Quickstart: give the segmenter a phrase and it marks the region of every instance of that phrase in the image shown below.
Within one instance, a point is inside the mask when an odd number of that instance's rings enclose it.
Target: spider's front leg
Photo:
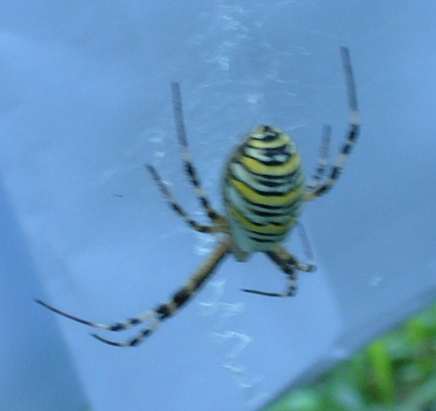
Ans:
[[[266,292],[257,290],[247,289],[243,289],[243,291],[260,295],[275,297],[287,297],[295,295],[298,287],[296,271],[311,272],[315,271],[316,267],[314,263],[310,262],[306,264],[301,263],[291,254],[287,250],[281,246],[276,246],[273,250],[265,252],[265,253],[273,262],[277,264],[280,268],[288,277],[288,287],[286,291],[281,293]]]

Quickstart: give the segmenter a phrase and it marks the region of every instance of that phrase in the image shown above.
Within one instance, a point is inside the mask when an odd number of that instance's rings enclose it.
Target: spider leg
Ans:
[[[210,226],[204,225],[198,223],[190,217],[186,211],[176,202],[165,184],[160,176],[153,166],[147,164],[146,167],[151,174],[154,180],[170,206],[177,214],[179,214],[188,225],[195,230],[202,233],[208,233],[227,232],[227,231],[224,225],[214,225]]]
[[[249,289],[243,289],[243,291],[255,294],[274,297],[287,297],[295,295],[297,291],[297,281],[296,270],[307,272],[313,272],[316,268],[312,261],[307,264],[302,264],[291,254],[287,250],[281,246],[276,246],[274,249],[265,253],[273,262],[277,264],[288,277],[289,284],[287,290],[282,293],[277,293],[267,292]]]
[[[299,220],[296,225],[298,232],[305,256],[305,257],[308,262],[305,266],[307,267],[311,267],[312,268],[308,271],[315,271],[316,269],[316,265],[314,259],[313,254],[308,236],[307,236],[303,223]],[[301,271],[305,271],[307,270],[303,270]]]
[[[160,305],[154,310],[146,314],[148,320],[149,316],[153,317],[153,321],[150,326],[142,330],[134,337],[124,342],[117,342],[103,338],[95,334],[91,334],[100,341],[113,346],[124,347],[131,347],[136,346],[142,343],[144,339],[151,335],[159,326],[163,321],[172,316],[193,297],[204,283],[212,274],[219,264],[230,251],[230,239],[223,240],[206,261],[189,280],[185,285],[174,294],[170,301]],[[144,316],[136,318],[140,320],[145,317]],[[132,318],[128,323],[129,325],[132,321]],[[143,321],[139,321],[137,324]]]
[[[195,190],[196,195],[211,221],[217,224],[224,224],[225,218],[213,209],[203,189],[195,167],[193,163],[187,140],[183,111],[181,92],[179,83],[173,82],[172,86],[173,110],[178,139],[181,146],[185,171],[189,179]]]
[[[96,334],[90,334],[98,340],[113,346],[124,347],[131,347],[139,345],[146,338],[154,332],[164,320],[173,315],[194,296],[203,284],[211,275],[230,250],[230,239],[223,240],[206,261],[189,280],[184,286],[175,293],[169,302],[159,305],[155,310],[151,310],[134,318],[131,318],[123,322],[119,322],[109,325],[97,323],[80,318],[60,310],[40,300],[36,300],[36,302],[56,313],[72,320],[94,328],[102,329],[108,331],[122,331],[145,322],[150,321],[149,326],[141,331],[138,335],[124,342],[117,342],[106,339]]]
[[[311,191],[318,187],[320,180],[324,177],[328,163],[328,154],[332,129],[330,125],[325,125],[323,128],[323,132],[320,149],[320,153],[314,173],[311,178],[310,182],[307,184],[306,189],[307,191]]]
[[[344,68],[346,81],[350,113],[350,118],[349,129],[344,143],[341,148],[338,156],[334,165],[332,166],[326,182],[323,183],[314,188],[310,187],[305,196],[305,201],[311,201],[329,191],[339,179],[340,173],[358,137],[360,129],[360,123],[355,84],[348,48],[344,47],[341,47],[341,51],[342,63]]]
[[[74,321],[88,326],[109,331],[122,331],[130,328],[136,325],[144,322],[151,318],[153,311],[149,311],[145,313],[134,318],[129,319],[123,322],[119,322],[108,325],[94,322],[87,320],[81,318],[65,312],[55,307],[50,305],[39,299],[35,299],[37,303],[58,314]]]

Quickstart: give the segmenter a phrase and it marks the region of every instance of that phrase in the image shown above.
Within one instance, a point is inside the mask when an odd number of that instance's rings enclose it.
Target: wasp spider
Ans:
[[[359,134],[359,115],[354,81],[348,49],[342,46],[341,54],[346,80],[351,118],[348,132],[335,163],[328,168],[327,155],[331,127],[325,127],[321,147],[321,152],[315,172],[310,182],[306,183],[300,156],[294,143],[288,135],[273,126],[260,125],[246,135],[241,143],[234,149],[225,167],[222,184],[222,192],[225,214],[218,213],[211,205],[203,189],[191,158],[186,136],[179,83],[172,83],[173,106],[177,135],[183,156],[184,169],[200,203],[210,221],[210,225],[199,224],[177,203],[153,166],[147,165],[148,170],[171,208],[190,226],[196,231],[211,234],[219,234],[217,247],[189,280],[172,297],[169,301],[147,312],[123,322],[106,325],[85,320],[59,310],[39,300],[37,302],[58,314],[88,326],[109,331],[122,331],[143,323],[149,324],[135,336],[124,342],[115,342],[92,333],[95,338],[110,345],[125,347],[136,346],[153,333],[164,320],[173,315],[193,297],[227,255],[233,254],[237,261],[246,261],[252,253],[263,252],[286,274],[289,283],[285,292],[277,293],[249,290],[243,291],[269,296],[284,297],[294,295],[297,288],[296,271],[310,272],[316,268],[312,263],[302,264],[281,245],[297,222],[304,202],[313,200],[326,193],[334,186]]]

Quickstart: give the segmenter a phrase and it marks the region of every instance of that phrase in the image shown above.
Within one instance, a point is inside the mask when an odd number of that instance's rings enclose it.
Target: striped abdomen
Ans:
[[[288,135],[271,126],[261,125],[252,131],[241,144],[237,146],[226,166],[223,185],[223,192],[224,204],[229,222],[233,245],[233,252],[238,260],[246,260],[251,253],[259,251],[268,251],[284,240],[300,215],[305,186],[305,180],[300,157],[295,145]]]

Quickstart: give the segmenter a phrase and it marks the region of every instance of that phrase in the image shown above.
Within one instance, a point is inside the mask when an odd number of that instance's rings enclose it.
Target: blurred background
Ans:
[[[315,1],[191,1],[64,1],[58,4],[44,0],[20,2],[3,0],[0,5],[0,324],[3,331],[0,341],[0,399],[5,410],[97,411],[159,409],[258,410],[274,402],[280,395],[317,377],[436,300],[435,166],[436,132],[433,109],[436,103],[435,2]],[[214,205],[221,211],[220,176],[231,149],[252,127],[266,122],[289,132],[300,149],[308,175],[316,164],[323,124],[333,125],[332,160],[345,137],[349,116],[339,46],[349,46],[362,121],[362,133],[337,186],[328,196],[308,205],[302,217],[317,263],[317,273],[300,275],[298,296],[287,299],[269,299],[240,292],[240,287],[282,291],[285,276],[261,254],[242,265],[230,257],[193,301],[138,348],[120,349],[104,345],[89,336],[87,327],[58,317],[34,303],[37,297],[76,315],[98,322],[114,322],[143,312],[165,301],[196,269],[216,245],[214,239],[193,232],[167,205],[143,165],[149,163],[158,169],[177,200],[199,221],[207,222],[182,170],[172,115],[170,81],[181,82],[189,144],[203,184]],[[285,245],[302,259],[304,254],[296,234]],[[103,336],[122,341],[137,331]],[[358,376],[372,366],[362,360],[355,369]],[[378,358],[390,358],[390,345]]]

